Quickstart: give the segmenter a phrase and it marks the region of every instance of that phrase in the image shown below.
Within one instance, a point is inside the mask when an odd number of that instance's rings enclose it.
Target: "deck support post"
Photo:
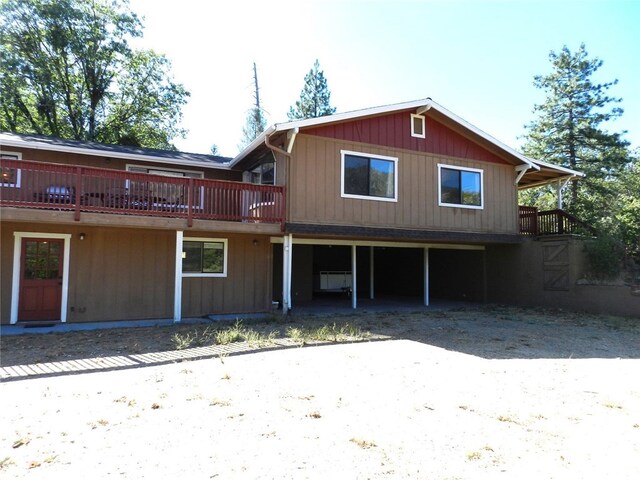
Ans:
[[[174,316],[173,321],[178,324],[181,320],[182,312],[182,258],[184,235],[183,231],[178,230],[176,233],[175,267],[174,288]]]
[[[357,249],[356,245],[352,245],[351,249],[352,265],[352,308],[355,309],[357,308],[357,290],[356,285],[357,281],[357,276],[356,271],[357,273],[356,249]]]
[[[283,274],[282,309],[283,315],[286,315],[292,307],[291,302],[291,287],[292,265],[292,258],[293,242],[292,235],[291,234],[283,236]]]
[[[424,305],[429,306],[430,299],[429,296],[429,248],[425,246],[424,251]]]

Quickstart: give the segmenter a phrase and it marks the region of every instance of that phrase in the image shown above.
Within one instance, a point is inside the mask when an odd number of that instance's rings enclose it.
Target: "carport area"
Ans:
[[[483,246],[471,245],[443,245],[390,242],[382,242],[286,238],[283,242],[273,240],[273,286],[274,298],[286,312],[291,309],[310,311],[314,309],[364,309],[373,311],[428,307],[449,304],[453,302],[482,302],[485,298],[485,254]]]

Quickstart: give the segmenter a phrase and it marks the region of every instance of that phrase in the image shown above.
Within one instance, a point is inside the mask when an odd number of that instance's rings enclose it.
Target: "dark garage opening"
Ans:
[[[475,250],[430,249],[429,253],[430,285],[430,298],[435,299],[462,301],[482,302],[484,295],[484,284],[483,251]]]
[[[424,297],[424,248],[377,247],[360,246],[356,248],[357,262],[357,300],[368,300],[370,296],[370,263],[371,247],[374,252],[374,302],[388,300],[422,304]],[[321,275],[332,272],[339,276],[341,271],[345,276],[351,274],[351,246],[329,245],[298,245],[293,247],[291,293],[294,306],[318,301],[324,303],[328,302],[348,306],[351,302],[350,277],[346,276],[344,282],[327,286],[321,279]],[[483,251],[477,250],[433,249],[429,249],[429,268],[430,300],[440,300],[482,302],[484,297],[484,264]],[[273,244],[273,299],[282,302],[282,244]]]

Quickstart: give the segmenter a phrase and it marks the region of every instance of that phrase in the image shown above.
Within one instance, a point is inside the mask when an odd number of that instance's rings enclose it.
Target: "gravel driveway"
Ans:
[[[370,333],[365,341],[291,347],[291,340],[281,339],[280,346],[240,349],[239,353],[203,355],[201,360],[159,362],[145,366],[113,368],[74,374],[43,374],[0,384],[0,478],[238,478],[427,478],[431,479],[522,478],[640,478],[640,320],[496,307],[424,313],[347,317],[290,319],[288,323],[252,324],[252,328],[264,331],[347,321]],[[175,334],[184,335],[196,327],[181,326],[2,338],[1,366],[107,358],[111,356],[175,352]]]

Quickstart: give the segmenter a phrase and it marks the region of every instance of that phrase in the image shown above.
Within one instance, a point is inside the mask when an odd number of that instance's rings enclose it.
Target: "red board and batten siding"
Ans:
[[[426,139],[411,137],[411,112],[405,111],[382,116],[372,117],[304,129],[303,133],[309,135],[348,141],[359,142],[391,148],[411,150],[419,152],[494,163],[507,164],[503,159],[428,116],[426,116]]]

